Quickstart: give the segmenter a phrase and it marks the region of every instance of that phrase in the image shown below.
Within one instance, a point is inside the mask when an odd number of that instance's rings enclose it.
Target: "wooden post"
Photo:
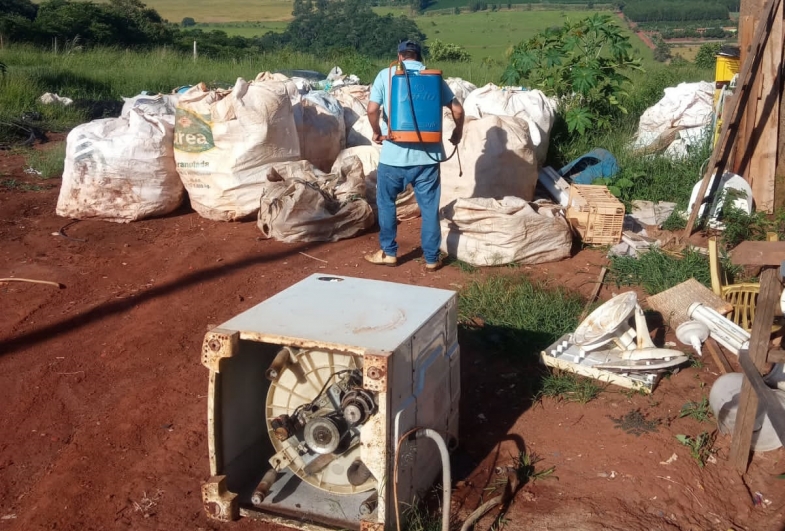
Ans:
[[[198,41],[194,40],[193,45],[193,60],[196,61],[198,56],[197,51],[197,42]]]
[[[749,355],[758,370],[762,371],[766,365],[772,326],[774,318],[775,305],[779,303],[780,293],[780,286],[776,269],[766,269],[761,276],[761,286],[756,308],[755,318],[751,332]],[[748,464],[753,432],[758,406],[758,398],[748,378],[744,377],[743,381],[732,439],[731,447],[730,460],[740,474],[746,473]]]
[[[770,31],[770,36],[764,49],[758,75],[745,109],[745,118],[740,125],[732,170],[741,175],[751,184],[757,210],[772,213],[774,209],[777,162],[777,139],[779,124],[781,89],[782,46],[783,38],[783,9],[781,3],[777,9]],[[765,2],[761,0],[743,0],[741,6],[739,31],[741,48],[741,61],[745,60],[750,52],[750,46],[756,25],[764,15],[763,11]]]
[[[685,238],[689,238],[695,226],[701,206],[706,200],[706,193],[709,189],[709,180],[716,171],[718,177],[722,175],[728,162],[731,150],[738,135],[739,126],[744,115],[744,111],[751,95],[752,88],[762,61],[763,51],[770,35],[770,30],[773,25],[775,16],[778,12],[783,0],[767,0],[764,15],[755,29],[755,34],[749,55],[742,65],[735,96],[730,100],[729,120],[723,122],[718,141],[714,148],[698,191],[696,203],[693,207],[684,232]],[[720,179],[716,178],[712,184],[709,199],[716,192]]]

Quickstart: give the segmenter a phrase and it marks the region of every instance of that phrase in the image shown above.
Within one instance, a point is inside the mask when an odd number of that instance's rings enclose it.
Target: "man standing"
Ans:
[[[397,223],[395,203],[397,196],[411,183],[421,212],[421,243],[426,264],[426,271],[436,271],[441,267],[440,248],[441,236],[438,213],[440,198],[440,173],[439,162],[444,161],[446,157],[441,143],[406,143],[392,142],[384,138],[388,133],[387,120],[380,124],[382,109],[389,109],[390,87],[390,69],[384,69],[377,76],[372,86],[368,108],[368,115],[373,132],[373,141],[382,146],[377,173],[377,197],[380,250],[365,256],[366,260],[374,264],[392,266],[397,265]],[[441,105],[450,108],[455,122],[455,129],[450,139],[451,144],[457,145],[461,140],[464,117],[463,109],[446,83],[442,80]],[[420,46],[412,41],[404,41],[398,47],[398,59],[406,70],[424,70]]]

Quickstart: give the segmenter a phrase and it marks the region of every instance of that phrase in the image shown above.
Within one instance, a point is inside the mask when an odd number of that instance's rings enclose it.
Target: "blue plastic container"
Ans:
[[[416,71],[408,70],[408,84],[407,76],[402,73],[393,75],[391,81],[390,116],[390,128],[389,139],[394,142],[408,142],[441,143],[442,135],[442,117],[441,102],[442,72],[438,70],[428,70]],[[412,98],[409,97],[409,84],[411,88]],[[414,110],[414,116],[412,112],[412,102]]]

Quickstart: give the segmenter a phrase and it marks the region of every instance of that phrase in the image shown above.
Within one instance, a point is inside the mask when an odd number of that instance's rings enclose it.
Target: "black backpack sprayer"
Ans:
[[[442,144],[442,71],[429,69],[421,70],[407,70],[401,61],[395,61],[390,64],[389,75],[390,94],[386,113],[388,129],[386,140],[396,143]],[[456,144],[451,155],[441,162],[429,152],[425,152],[430,159],[437,163],[446,162],[458,153],[458,145]],[[459,176],[463,176],[459,155],[458,154]],[[394,76],[392,66],[396,66]]]

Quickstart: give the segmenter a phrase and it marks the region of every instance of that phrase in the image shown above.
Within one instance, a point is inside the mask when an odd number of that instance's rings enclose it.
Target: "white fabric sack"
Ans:
[[[550,135],[555,119],[555,109],[544,93],[538,90],[523,90],[515,88],[501,88],[490,82],[485,86],[471,92],[464,102],[464,109],[467,117],[481,118],[488,115],[507,116],[515,117],[526,121],[529,127],[529,132],[539,163],[543,163],[547,156]]]
[[[500,199],[509,195],[528,200],[533,200],[538,177],[537,162],[527,122],[513,117],[488,115],[481,119],[468,118],[465,123],[463,134],[458,150],[464,174],[459,176],[459,160],[457,155],[441,165],[441,196],[440,207],[460,198],[482,197]],[[452,153],[453,145],[448,141],[454,129],[454,121],[445,114],[443,125],[443,137],[444,149],[448,155]]]
[[[358,85],[349,85],[333,89],[331,93],[338,101],[342,106],[346,132],[348,141],[349,133],[356,122],[367,114],[367,108],[370,96],[370,86]]]
[[[373,131],[368,116],[364,115],[359,118],[352,126],[347,135],[347,147],[366,146],[374,145],[372,140],[373,136]]]
[[[333,96],[324,91],[311,91],[301,99],[301,121],[296,122],[302,159],[310,161],[313,165],[325,172],[330,170],[338,155],[346,146],[346,140],[345,125],[342,106]]]
[[[500,200],[481,198],[459,199],[441,210],[441,229],[442,239],[441,250],[460,260],[476,266],[494,266],[512,263],[533,264],[558,261],[569,257],[572,244],[572,236],[569,224],[557,205],[546,206],[528,202],[517,197],[506,197]]]
[[[180,94],[168,94],[146,95],[141,94],[130,98],[123,98],[124,104],[121,112],[121,116],[128,116],[132,109],[138,109],[147,114],[158,116],[174,116],[179,98]]]
[[[456,99],[462,104],[464,103],[469,94],[477,89],[476,85],[457,77],[446,78],[446,83],[452,91]]]
[[[349,157],[338,172],[325,175],[306,161],[301,161],[270,165],[266,177],[267,183],[263,186],[257,225],[265,237],[285,242],[334,241],[354,236],[374,225],[375,217],[365,198],[365,185],[361,161],[356,157]]]
[[[712,126],[714,87],[712,83],[704,82],[695,83],[681,83],[675,87],[666,87],[664,96],[660,101],[645,111],[641,117],[633,145],[634,149],[655,152],[661,151],[676,140],[679,131],[695,128],[704,128]]]
[[[351,157],[357,157],[361,162],[365,178],[366,191],[365,196],[375,214],[377,210],[376,196],[377,184],[377,172],[381,150],[381,146],[374,144],[369,146],[359,146],[343,150],[339,155],[330,173],[337,173]],[[414,193],[413,188],[410,184],[396,199],[396,217],[400,221],[416,218],[421,214]]]
[[[174,133],[173,118],[147,115],[138,110],[133,110],[126,117],[102,119],[77,126],[68,134],[63,177],[56,212],[59,216],[78,219],[99,219],[116,222],[127,222],[170,213],[179,207],[184,197],[184,189],[176,170],[172,145]]]
[[[177,169],[189,194],[192,206],[203,217],[216,220],[231,221],[250,216],[257,212],[262,185],[265,181],[263,167],[270,163],[300,159],[300,150],[290,98],[291,82],[269,81],[249,83],[239,77],[232,90],[207,91],[205,84],[196,85],[180,96],[177,109],[174,146]]]

